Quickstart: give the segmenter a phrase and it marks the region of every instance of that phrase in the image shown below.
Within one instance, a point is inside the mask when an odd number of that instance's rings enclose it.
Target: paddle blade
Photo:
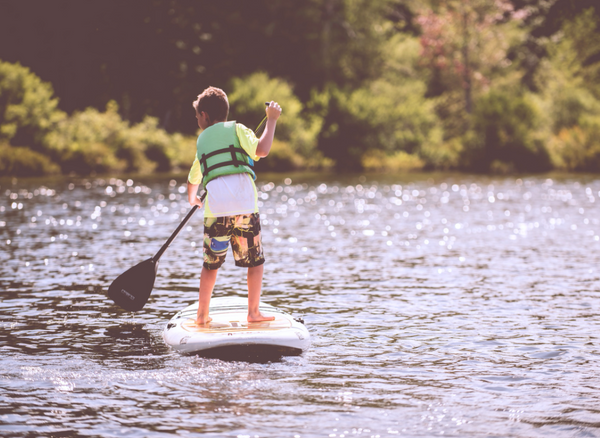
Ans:
[[[115,303],[124,309],[130,311],[136,311],[141,310],[147,301],[153,288],[156,274],[157,263],[151,258],[142,262],[126,271],[114,280],[110,286],[107,294]]]

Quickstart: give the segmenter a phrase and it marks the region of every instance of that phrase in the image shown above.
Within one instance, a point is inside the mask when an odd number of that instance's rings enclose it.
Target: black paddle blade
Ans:
[[[127,270],[113,281],[108,290],[108,296],[118,305],[122,308],[128,311],[137,311],[142,309],[146,303],[150,295],[154,285],[157,267],[157,263],[151,258]]]

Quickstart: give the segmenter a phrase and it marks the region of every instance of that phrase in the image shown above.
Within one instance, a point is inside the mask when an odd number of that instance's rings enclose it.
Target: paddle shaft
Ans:
[[[153,257],[154,262],[158,262],[160,258],[176,237],[198,208],[198,205],[194,205],[176,229],[165,243],[160,249]],[[206,191],[201,196],[200,200],[203,202],[206,196]]]
[[[265,116],[255,130],[255,134],[257,134],[260,129],[266,121],[267,120],[267,116]],[[271,104],[269,102],[265,102],[265,104],[267,107]]]
[[[154,262],[158,262],[160,258],[176,237],[198,208],[198,205],[194,205],[180,224],[177,228],[161,248],[153,257]],[[266,115],[256,129],[255,132],[256,134],[263,125],[267,119]],[[203,202],[206,196],[206,192],[204,192],[201,197],[201,201]],[[265,105],[268,107],[270,103],[265,101]]]

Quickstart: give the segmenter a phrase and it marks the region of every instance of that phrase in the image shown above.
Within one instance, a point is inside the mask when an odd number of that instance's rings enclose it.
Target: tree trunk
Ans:
[[[468,15],[466,11],[463,11],[463,45],[462,49],[463,61],[463,84],[465,95],[465,109],[468,114],[472,113],[472,88],[470,67],[469,56],[469,40],[468,19]]]

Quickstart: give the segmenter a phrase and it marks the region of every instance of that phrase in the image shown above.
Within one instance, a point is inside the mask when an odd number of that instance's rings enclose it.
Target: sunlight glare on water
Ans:
[[[160,337],[166,322],[179,310],[196,300],[202,261],[203,230],[201,213],[195,215],[161,259],[153,294],[142,312],[123,312],[104,296],[107,286],[123,271],[155,254],[189,210],[184,177],[120,178],[39,181],[26,179],[0,181],[0,361],[0,433],[7,436],[187,436],[242,437],[547,436],[600,436],[599,342],[600,324],[600,178],[585,175],[498,177],[444,174],[358,175],[335,176],[299,174],[286,177],[264,174],[257,183],[266,258],[263,300],[304,319],[312,337],[312,347],[301,356],[265,364],[223,361],[175,354]],[[218,278],[214,296],[246,296],[245,271],[234,267],[231,253]]]

